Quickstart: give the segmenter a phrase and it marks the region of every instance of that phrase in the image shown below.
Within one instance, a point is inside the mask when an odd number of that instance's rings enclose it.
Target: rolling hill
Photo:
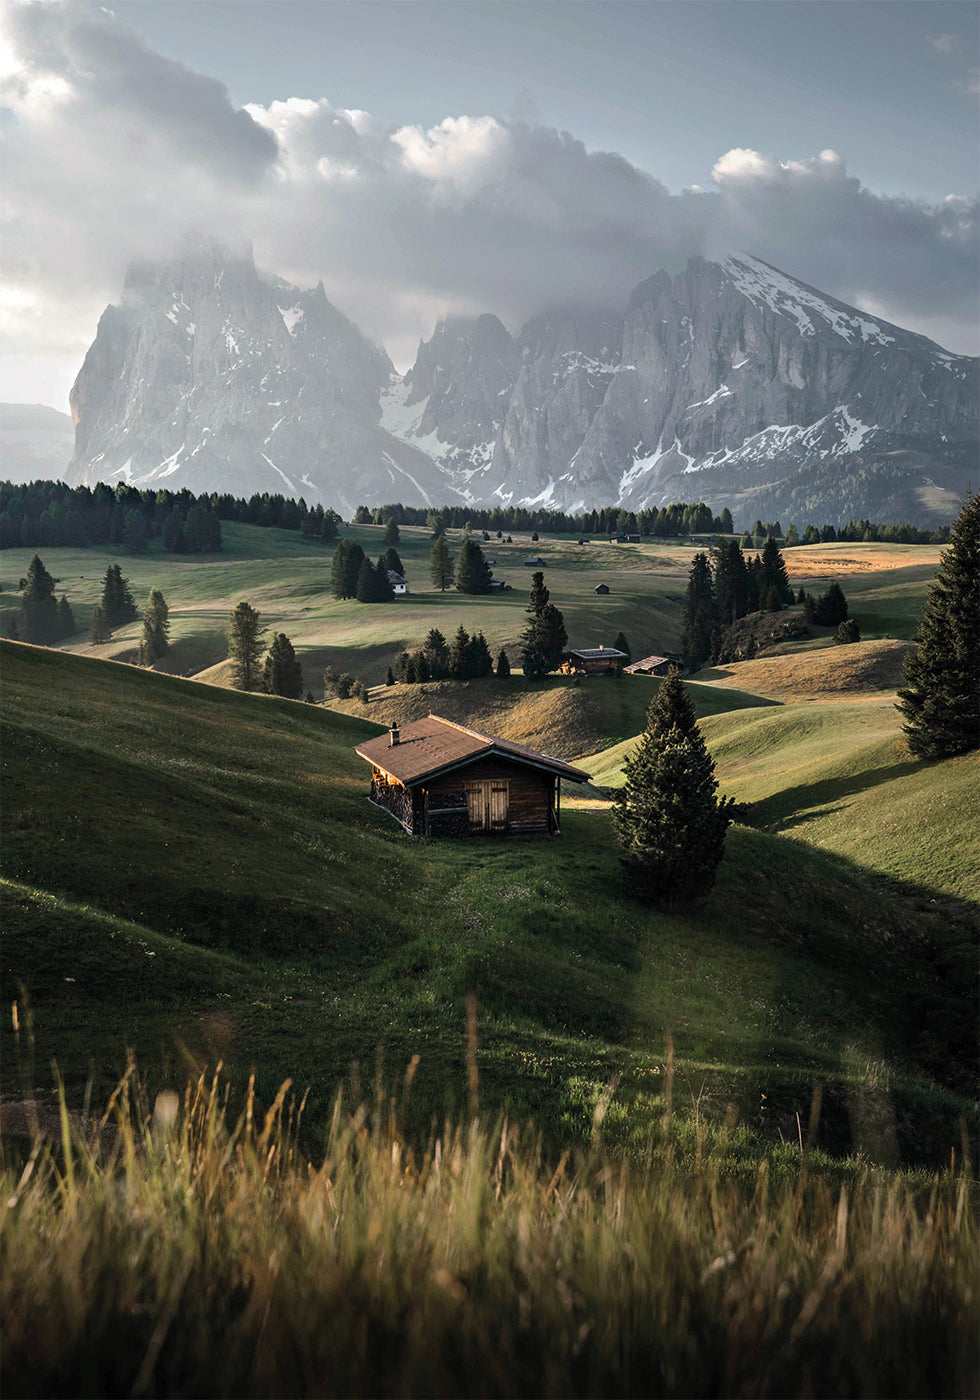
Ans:
[[[732,828],[715,891],[686,916],[660,914],[630,902],[620,891],[616,842],[601,802],[567,812],[561,840],[524,845],[414,841],[366,801],[367,772],[352,748],[373,726],[317,707],[237,693],[64,652],[3,644],[5,833],[4,983],[33,1015],[32,1056],[43,1089],[55,1057],[77,1102],[91,1074],[102,1091],[134,1048],[153,1088],[221,1056],[239,1087],[253,1065],[266,1095],[288,1074],[311,1089],[310,1122],[319,1121],[338,1081],[378,1062],[397,1075],[414,1053],[422,1057],[412,1099],[418,1125],[464,1101],[466,996],[479,992],[480,1093],[487,1106],[531,1116],[558,1141],[586,1137],[594,1106],[611,1074],[623,1076],[607,1119],[610,1140],[637,1151],[660,1101],[665,1035],[673,1034],[679,1070],[693,1086],[688,1110],[721,1118],[732,1103],[744,1123],[746,1150],[776,1152],[818,1080],[826,1087],[820,1141],[827,1150],[931,1161],[947,1152],[968,1084],[972,1029],[964,991],[975,907],[935,882],[886,879],[846,831],[833,853],[769,831]],[[772,724],[789,707],[762,706],[714,716],[740,753],[739,723]],[[847,782],[882,802],[893,779],[856,758]],[[901,840],[912,849],[930,815],[907,802]],[[798,738],[774,736],[766,762],[776,773]],[[877,1066],[874,1095],[887,1129],[864,1113],[871,1064]],[[8,1023],[3,1026],[5,1065],[25,1061]],[[759,1093],[772,1111],[759,1121]]]

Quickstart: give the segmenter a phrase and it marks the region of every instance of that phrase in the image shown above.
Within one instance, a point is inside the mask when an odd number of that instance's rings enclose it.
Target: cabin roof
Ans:
[[[399,743],[391,745],[388,733],[356,746],[355,753],[407,786],[412,786],[449,770],[467,765],[480,758],[495,755],[548,772],[571,781],[588,782],[588,774],[558,759],[504,739],[483,734],[430,713],[425,719],[407,724],[399,729]]]
[[[671,662],[671,658],[667,656],[657,655],[651,655],[624,668],[629,673],[636,673],[657,667]]]
[[[619,659],[628,660],[626,653],[611,647],[601,647],[588,649],[570,649],[568,655],[584,660],[607,659]]]

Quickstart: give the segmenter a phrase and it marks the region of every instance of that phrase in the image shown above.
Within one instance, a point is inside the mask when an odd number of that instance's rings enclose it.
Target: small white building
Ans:
[[[408,586],[405,577],[393,570],[388,570],[388,578],[395,596],[405,596],[408,592]]]

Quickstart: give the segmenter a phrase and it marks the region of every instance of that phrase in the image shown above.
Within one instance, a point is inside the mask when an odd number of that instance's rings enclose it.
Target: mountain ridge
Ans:
[[[624,311],[552,310],[532,319],[514,336],[493,313],[441,320],[404,376],[326,298],[323,287],[304,292],[213,246],[208,252],[129,270],[121,304],[108,308],[71,394],[77,439],[69,480],[116,479],[231,491],[282,490],[352,512],[358,503],[518,505],[573,510],[613,503],[635,510],[695,496],[743,514],[785,513],[801,493],[808,509],[868,515],[883,498],[912,517],[930,514],[922,493],[956,495],[975,472],[978,423],[977,360],[949,353],[933,342],[837,300],[746,253],[731,254],[717,263],[694,258],[676,278],[658,271],[636,287]]]

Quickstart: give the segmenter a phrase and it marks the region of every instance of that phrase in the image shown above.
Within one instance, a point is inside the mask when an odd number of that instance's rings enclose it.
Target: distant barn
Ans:
[[[393,591],[396,596],[405,596],[408,592],[408,587],[407,582],[404,576],[393,570],[388,570],[388,579]]]
[[[530,557],[524,559],[523,563],[525,567],[543,568],[545,565],[544,560],[539,557]]]
[[[560,781],[587,782],[589,776],[581,770],[530,748],[480,733],[433,714],[357,746],[355,752],[372,765],[370,799],[396,817],[407,832],[418,835],[461,837],[480,834],[516,837],[550,836],[560,834]]]
[[[628,655],[615,648],[601,646],[597,648],[571,650],[566,653],[561,666],[561,673],[568,675],[595,675],[614,674],[624,662],[629,660]]]
[[[607,584],[601,583],[595,587],[594,592],[598,595],[609,595],[610,590]]]

